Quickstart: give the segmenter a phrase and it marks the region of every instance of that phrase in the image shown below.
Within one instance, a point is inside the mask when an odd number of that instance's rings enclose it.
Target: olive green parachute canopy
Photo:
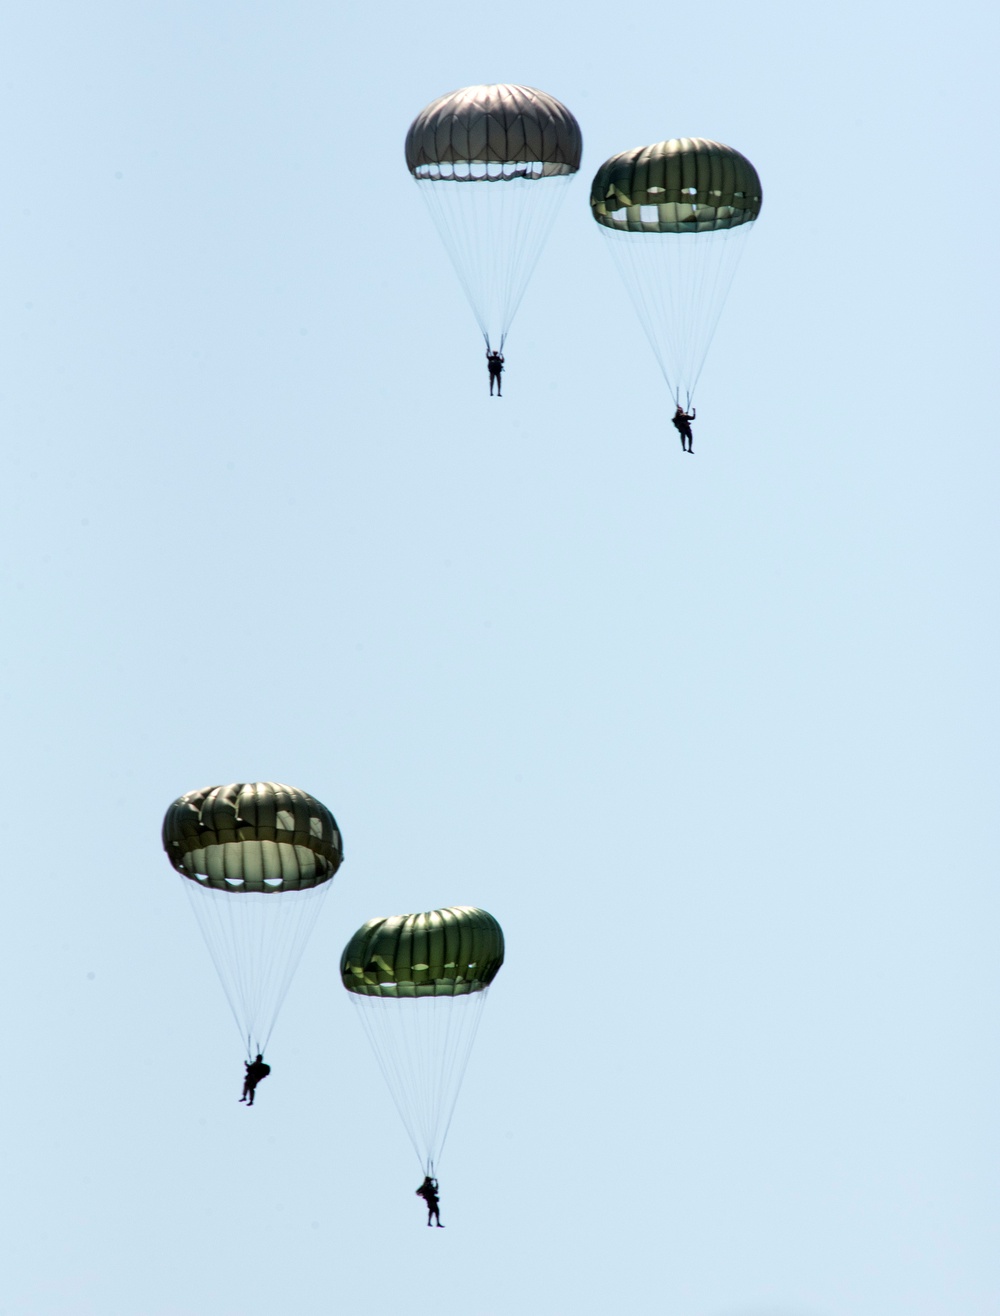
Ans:
[[[344,986],[351,993],[362,996],[402,998],[460,996],[482,991],[492,982],[504,960],[504,940],[500,925],[487,911],[473,907],[448,907],[430,912],[370,920],[354,934],[343,953],[340,969]]]
[[[334,817],[324,805],[302,790],[271,782],[229,784],[193,791],[177,799],[168,809],[163,823],[163,845],[173,866],[183,876],[204,887],[232,893],[276,893],[307,890],[332,879],[343,859],[342,838]]]
[[[621,231],[678,234],[729,229],[754,221],[760,212],[762,197],[760,180],[754,167],[739,151],[717,142],[699,138],[672,139],[611,156],[599,169],[592,183],[591,204],[593,217],[600,225]]]
[[[575,173],[579,168],[583,141],[579,125],[570,111],[554,97],[533,88],[511,84],[474,85],[450,93],[430,103],[417,115],[408,132],[405,146],[407,166],[415,178],[456,181],[494,181],[518,177],[532,179]]]

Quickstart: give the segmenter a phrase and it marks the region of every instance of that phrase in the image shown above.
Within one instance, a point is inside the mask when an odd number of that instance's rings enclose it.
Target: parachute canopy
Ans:
[[[594,219],[603,226],[624,231],[681,234],[734,228],[758,218],[762,197],[760,181],[753,164],[735,149],[707,139],[682,137],[627,151],[611,157],[599,169],[593,181],[590,201]]]
[[[559,100],[539,90],[515,84],[494,84],[465,87],[434,100],[419,113],[408,131],[405,147],[407,167],[416,179],[475,181],[495,181],[517,177],[532,179],[575,173],[579,168],[583,141],[577,120]]]
[[[343,859],[341,835],[331,812],[305,791],[271,782],[222,785],[189,792],[175,801],[168,810],[163,825],[163,845],[172,864],[183,876],[217,890],[272,893],[315,887],[333,877]]]
[[[491,983],[503,962],[504,945],[501,927],[487,911],[472,907],[450,907],[425,913],[369,920],[352,938],[342,955],[341,976],[346,990],[359,995],[396,997],[454,996],[481,991]]]
[[[511,84],[469,86],[436,99],[417,115],[408,132],[405,147],[407,167],[419,186],[489,348],[501,349],[532,272],[546,240],[569,179],[579,170],[582,142],[579,125],[568,109],[552,96],[532,88]]]
[[[504,939],[499,923],[483,909],[458,906],[417,914],[369,920],[350,940],[341,958],[341,975],[369,1039],[393,1099],[425,1173],[432,1175],[444,1143],[490,985],[504,961]]]
[[[286,993],[343,854],[341,834],[330,810],[306,792],[270,781],[211,787],[183,795],[168,808],[163,826],[163,845],[174,868],[180,873],[250,1058],[264,1051]]]
[[[605,161],[593,179],[590,202],[592,214],[608,244],[676,403],[691,400],[747,237],[761,209],[762,192],[758,174],[748,159],[731,147],[704,138],[678,138],[620,153]]]

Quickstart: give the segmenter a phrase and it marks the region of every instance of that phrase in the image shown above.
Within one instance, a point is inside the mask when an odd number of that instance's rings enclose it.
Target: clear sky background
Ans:
[[[169,3],[39,3],[4,17],[1,371],[3,836],[0,1310],[4,1316],[316,1316],[330,1312],[558,1316],[993,1316],[1000,1310],[995,835],[997,622],[997,10],[988,4],[676,5]],[[259,779],[293,782],[327,802],[343,828],[347,855],[268,1049],[274,1069],[252,1114],[238,1104],[241,1044],[180,884],[159,848],[161,815],[177,794],[209,783]],[[402,159],[408,122],[435,95],[487,80],[527,82],[560,97],[582,122],[585,158],[509,338],[503,402],[490,401],[477,327]],[[676,134],[714,137],[740,148],[759,167],[765,199],[698,389],[695,462],[682,458],[663,381],[587,207],[589,178],[608,154]],[[441,1167],[443,1231],[424,1229],[417,1163],[336,973],[341,946],[365,918],[454,903],[483,904],[504,924],[509,954],[487,1008]]]

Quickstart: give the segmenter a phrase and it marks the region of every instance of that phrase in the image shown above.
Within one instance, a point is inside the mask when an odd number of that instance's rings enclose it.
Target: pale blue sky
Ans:
[[[41,3],[4,18],[0,364],[4,787],[7,801],[0,984],[6,1004],[0,1133],[2,1316],[249,1316],[388,1311],[479,1316],[996,1316],[997,1269],[996,802],[996,11],[988,5],[802,5],[393,7],[244,3]],[[256,777],[296,783],[331,806],[348,854],[268,1049],[274,1069],[252,1114],[239,1105],[240,1042],[183,893],[158,846],[163,809],[185,789]],[[504,401],[491,403],[475,324],[402,160],[408,121],[434,95],[478,81],[523,81],[563,99],[584,129],[584,163],[509,337]],[[675,134],[716,137],[747,153],[761,172],[765,202],[699,385],[696,462],[681,457],[661,376],[586,206],[589,177],[609,153]],[[509,939],[441,1164],[443,1232],[423,1229],[417,1164],[335,972],[343,942],[366,917],[454,903],[482,904],[500,918]],[[552,944],[575,952],[546,974]]]

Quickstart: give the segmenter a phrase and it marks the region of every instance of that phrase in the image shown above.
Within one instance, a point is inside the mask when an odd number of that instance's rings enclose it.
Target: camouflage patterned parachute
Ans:
[[[434,100],[416,117],[407,134],[405,152],[408,167],[426,201],[489,348],[501,350],[528,281],[547,238],[568,181],[578,171],[583,142],[577,121],[564,105],[544,92],[516,84],[469,86]]]
[[[354,1001],[393,1098],[426,1174],[432,1175],[443,1146],[489,987],[504,961],[504,942],[501,927],[487,911],[471,907],[449,907],[431,912],[371,920],[354,934],[340,959],[342,982]]]
[[[167,811],[163,826],[163,844],[170,861],[182,878],[245,1043],[248,1059],[265,1048],[277,1015],[333,877],[343,860],[342,838],[334,818],[326,807],[302,790],[270,782],[239,783],[196,790],[177,799]]]
[[[590,203],[593,216],[605,235],[676,403],[690,402],[746,239],[760,211],[762,198],[760,180],[751,162],[731,147],[702,138],[680,138],[628,151],[607,159],[593,179]]]

